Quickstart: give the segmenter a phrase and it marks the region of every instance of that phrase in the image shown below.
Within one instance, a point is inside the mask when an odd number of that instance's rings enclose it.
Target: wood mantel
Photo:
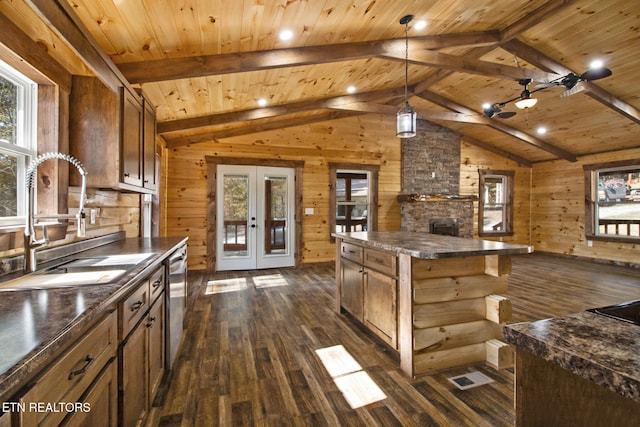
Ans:
[[[333,234],[336,240],[336,312],[341,313],[346,311],[399,352],[401,370],[410,377],[485,360],[496,368],[510,367],[513,362],[513,352],[510,346],[502,342],[502,326],[509,320],[511,313],[510,300],[498,294],[507,292],[507,280],[511,270],[511,255],[531,253],[531,246],[420,233],[394,232],[354,232]]]

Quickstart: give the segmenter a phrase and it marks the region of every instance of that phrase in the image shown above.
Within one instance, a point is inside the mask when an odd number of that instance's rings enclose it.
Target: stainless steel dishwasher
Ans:
[[[172,369],[174,364],[184,331],[184,317],[186,310],[187,286],[187,246],[185,245],[176,250],[169,258],[166,266],[169,279],[169,285],[168,292],[165,292],[166,296],[166,307],[168,319],[166,332],[167,336],[167,355],[166,360],[168,369]]]

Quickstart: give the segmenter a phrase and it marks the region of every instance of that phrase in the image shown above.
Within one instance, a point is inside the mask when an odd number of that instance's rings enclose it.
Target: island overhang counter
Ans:
[[[336,311],[340,314],[346,312],[399,353],[401,371],[410,377],[485,360],[497,369],[512,366],[513,352],[510,346],[501,341],[502,327],[511,317],[511,302],[500,294],[506,292],[508,275],[511,271],[511,255],[532,253],[532,246],[406,231],[364,232],[334,233],[336,240]]]

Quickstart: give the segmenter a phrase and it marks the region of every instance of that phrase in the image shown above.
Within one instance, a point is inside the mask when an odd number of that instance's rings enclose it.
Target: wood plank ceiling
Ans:
[[[444,2],[377,0],[91,0],[57,0],[76,13],[91,35],[131,84],[140,85],[157,108],[160,132],[170,147],[360,114],[385,113],[392,126],[397,108],[403,104],[405,68],[405,29],[398,20],[407,13],[415,16],[409,31],[409,78],[410,102],[420,117],[461,132],[464,139],[526,163],[558,159],[575,161],[579,156],[640,146],[640,2],[636,0],[533,0],[526,1],[450,0]],[[540,83],[571,72],[582,74],[593,59],[601,59],[614,75],[600,81],[580,83],[581,93],[562,97],[563,87],[553,87],[535,93],[539,104],[524,112],[510,104],[504,109],[519,112],[509,120],[482,116],[482,103],[503,101],[518,96],[522,90],[518,80],[527,76]],[[281,41],[278,34],[286,28],[294,33],[291,41]],[[427,20],[423,31],[413,27],[418,20]],[[349,96],[346,87],[353,85],[357,92]],[[541,125],[548,130],[543,136],[536,132]],[[258,106],[259,98],[268,101],[265,107]]]

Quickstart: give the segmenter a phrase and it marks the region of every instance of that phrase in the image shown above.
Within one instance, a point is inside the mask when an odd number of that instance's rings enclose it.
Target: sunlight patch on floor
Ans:
[[[225,293],[247,290],[248,286],[247,278],[233,278],[231,279],[213,280],[208,282],[205,292],[206,295]]]
[[[345,348],[341,345],[318,349],[317,348],[316,353],[351,407],[355,409],[384,399],[387,397],[371,378]]]
[[[276,287],[281,286],[288,286],[288,283],[284,277],[280,274],[274,274],[270,275],[267,275],[251,277],[257,289],[264,288]]]

